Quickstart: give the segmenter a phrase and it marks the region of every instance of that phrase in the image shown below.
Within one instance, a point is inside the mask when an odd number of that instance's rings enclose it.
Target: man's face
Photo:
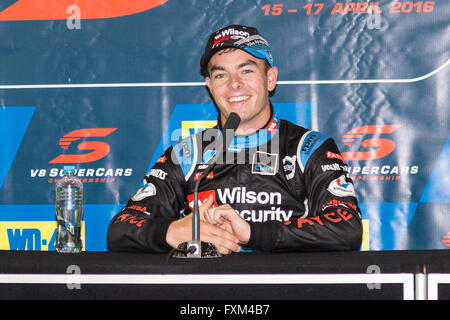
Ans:
[[[208,87],[220,111],[222,124],[223,125],[232,111],[236,113],[242,118],[238,129],[245,130],[256,130],[262,127],[269,119],[271,110],[269,101],[268,92],[275,88],[278,74],[277,68],[273,67],[267,70],[263,60],[256,58],[244,51],[239,49],[226,49],[216,53],[210,60],[208,65],[209,77],[204,78]]]

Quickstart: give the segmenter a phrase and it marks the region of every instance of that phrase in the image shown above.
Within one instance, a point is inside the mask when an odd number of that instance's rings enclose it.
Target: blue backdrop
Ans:
[[[199,60],[207,38],[212,31],[233,23],[256,26],[272,45],[275,64],[279,67],[279,82],[272,101],[279,116],[334,137],[351,170],[363,214],[364,228],[363,250],[444,249],[450,247],[450,147],[449,113],[450,45],[449,31],[450,1],[362,1],[350,3],[332,0],[276,0],[218,0],[88,1],[52,1],[0,1],[0,157],[0,249],[54,250],[55,222],[55,183],[63,166],[69,163],[75,164],[85,189],[84,234],[85,250],[106,251],[106,232],[110,219],[137,190],[145,174],[166,148],[186,134],[214,125],[217,113],[199,72]]]

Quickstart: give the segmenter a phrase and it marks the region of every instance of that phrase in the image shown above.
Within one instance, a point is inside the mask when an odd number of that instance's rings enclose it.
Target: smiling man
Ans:
[[[231,112],[237,113],[241,119],[239,130],[256,130],[263,127],[267,122],[271,115],[271,107],[268,95],[268,92],[275,89],[278,74],[277,67],[267,67],[267,63],[263,60],[256,58],[242,50],[236,49],[229,49],[218,52],[209,60],[208,71],[210,75],[205,78],[207,87],[208,87],[220,111],[220,118],[223,125]]]
[[[220,132],[232,111],[238,114],[241,121],[226,153],[225,162],[217,163],[200,185],[199,191],[200,211],[200,239],[215,245],[221,254],[227,254],[243,250],[264,251],[308,251],[355,250],[360,247],[362,233],[361,216],[353,184],[348,175],[348,169],[333,139],[318,132],[309,130],[278,118],[274,112],[268,94],[275,89],[279,71],[274,65],[269,44],[255,28],[232,24],[212,34],[207,43],[200,64],[208,88],[219,110],[218,127],[187,138],[175,146],[168,149],[144,179],[144,185],[129,201],[122,211],[113,218],[108,230],[108,245],[111,250],[128,251],[166,252],[184,242],[192,240],[192,204],[194,184],[210,156],[221,150],[211,149],[209,137],[213,136],[212,132]]]

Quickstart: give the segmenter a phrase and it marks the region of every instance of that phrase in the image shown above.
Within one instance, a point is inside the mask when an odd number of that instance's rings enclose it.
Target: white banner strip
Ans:
[[[54,284],[312,284],[380,284],[384,283],[397,284],[403,284],[403,298],[406,300],[414,300],[414,275],[405,273],[391,274],[379,273],[377,274],[155,274],[151,275],[147,274],[63,274],[0,274],[0,283],[37,284],[41,283]]]
[[[70,88],[104,88],[127,87],[177,87],[200,86],[205,86],[205,82],[162,82],[160,83],[103,83],[81,84],[47,84],[25,85],[0,85],[0,89],[47,89]],[[284,81],[278,81],[277,85],[309,85],[332,84],[357,84],[368,83],[372,84],[377,83],[409,83],[421,81],[430,77],[441,71],[450,64],[450,58],[441,66],[429,73],[415,78],[405,79],[366,79],[344,80],[306,80]]]

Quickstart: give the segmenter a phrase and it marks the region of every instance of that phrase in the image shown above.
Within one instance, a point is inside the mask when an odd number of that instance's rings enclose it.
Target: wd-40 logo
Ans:
[[[142,12],[164,4],[167,0],[138,0],[134,1],[124,0],[111,0],[107,1],[101,0],[79,0],[75,1],[71,0],[42,0],[38,1],[32,0],[20,0],[16,1],[7,1],[6,6],[0,6],[0,21],[38,20],[66,20],[72,14],[70,8],[75,4],[79,9],[80,15],[80,19],[101,19],[125,16]]]
[[[99,141],[86,141],[78,144],[77,147],[80,150],[92,150],[91,152],[84,154],[62,154],[48,162],[50,163],[84,163],[96,161],[106,156],[110,152],[110,147],[107,143]],[[89,128],[87,129],[80,129],[68,133],[61,138],[59,143],[62,148],[67,150],[71,144],[82,138],[93,137],[105,137],[116,130],[118,128]]]
[[[57,221],[4,221],[6,222],[0,222],[0,250],[23,250],[46,251],[54,251],[55,247],[54,244],[56,239]],[[84,222],[82,222],[81,235],[82,239],[85,239],[84,234]]]

